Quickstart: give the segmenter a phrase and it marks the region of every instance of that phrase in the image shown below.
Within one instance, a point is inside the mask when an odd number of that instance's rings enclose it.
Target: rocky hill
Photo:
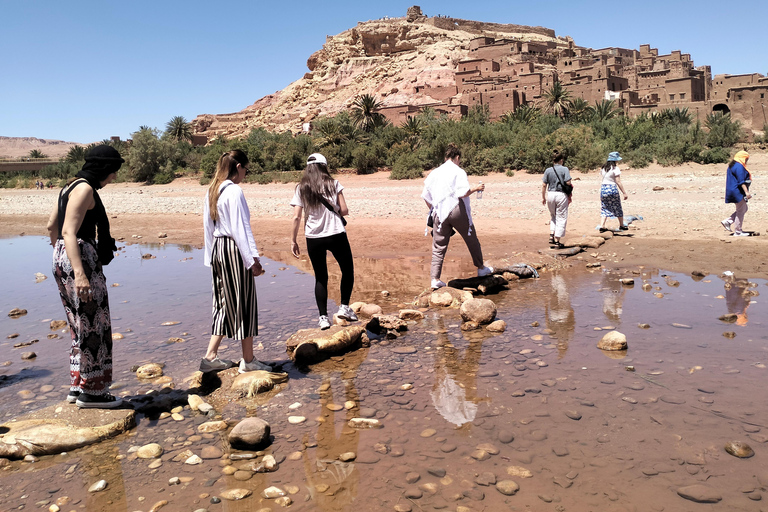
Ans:
[[[40,139],[33,137],[14,137],[0,136],[0,158],[16,158],[26,156],[33,150],[38,150],[52,158],[58,158],[64,156],[69,150],[73,146],[82,144],[57,140],[44,139]]]
[[[457,63],[468,56],[470,40],[480,36],[566,44],[566,39],[556,37],[554,31],[546,28],[481,22],[443,17],[427,17],[416,7],[411,7],[406,17],[382,19],[364,22],[335,36],[329,36],[322,48],[310,56],[307,62],[309,72],[279,92],[264,97],[237,113],[198,116],[193,122],[195,133],[208,136],[209,140],[219,135],[230,137],[245,135],[254,127],[264,127],[270,130],[299,132],[303,124],[323,115],[333,115],[348,108],[358,95],[368,93],[382,100],[385,106],[404,105],[420,105],[436,101],[425,92],[415,92],[420,85],[436,88],[454,85]]]

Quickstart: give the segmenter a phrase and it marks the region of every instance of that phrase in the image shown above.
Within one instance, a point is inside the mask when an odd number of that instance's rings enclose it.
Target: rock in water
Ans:
[[[366,304],[362,306],[358,312],[361,316],[372,317],[377,314],[382,314],[382,308],[375,304]]]
[[[103,491],[107,486],[108,484],[106,480],[99,480],[93,484],[89,487],[88,491],[92,493]]]
[[[511,480],[503,480],[496,483],[496,489],[502,494],[509,496],[514,495],[519,489],[519,485],[515,482]]]
[[[149,363],[139,367],[136,372],[137,377],[141,379],[152,379],[163,376],[163,365],[156,363]]]
[[[19,317],[27,314],[27,310],[25,309],[18,308],[14,308],[9,311],[8,316],[12,318],[17,318]]]
[[[63,320],[52,320],[50,323],[50,330],[54,331],[63,329],[67,327],[67,321]]]
[[[495,332],[500,333],[505,331],[507,326],[506,322],[503,320],[496,320],[489,324],[486,328],[489,332]]]
[[[286,342],[286,351],[292,359],[312,361],[317,359],[319,353],[330,353],[342,351],[362,341],[365,328],[358,325],[345,327],[335,326],[327,330],[321,330],[317,328],[300,330],[289,338]]]
[[[678,495],[686,499],[699,503],[716,503],[722,500],[722,496],[710,487],[700,484],[693,485],[682,487],[677,490]]]
[[[228,437],[230,444],[234,447],[241,447],[247,449],[259,447],[267,443],[270,435],[270,427],[268,423],[260,418],[250,417],[252,418],[246,418],[241,421],[233,428]]]
[[[462,303],[460,311],[462,319],[465,321],[472,321],[481,324],[489,324],[495,319],[497,311],[495,303],[488,299],[471,299]]]
[[[625,335],[617,331],[612,331],[605,334],[602,339],[598,342],[597,347],[602,350],[611,351],[627,350],[628,346]]]
[[[244,373],[237,376],[232,383],[231,390],[238,392],[241,397],[251,398],[259,393],[269,391],[276,385],[288,381],[288,373],[277,373],[259,370]]]
[[[252,490],[244,489],[237,488],[235,489],[229,489],[221,493],[220,496],[225,499],[230,501],[234,501],[244,499],[252,494]]]
[[[150,443],[152,444],[145,445],[139,448],[136,453],[138,458],[145,459],[150,459],[160,457],[164,451],[161,445],[154,443]]]
[[[115,409],[111,410],[89,409],[78,410],[75,406],[61,409],[60,403],[33,412],[9,422],[0,425],[0,458],[20,459],[28,455],[38,456],[71,451],[78,448],[99,442],[124,432],[135,426],[135,411],[127,409]]]
[[[748,458],[753,456],[754,452],[752,448],[744,442],[736,441],[730,441],[725,446],[725,451],[730,454],[736,457],[741,458]]]

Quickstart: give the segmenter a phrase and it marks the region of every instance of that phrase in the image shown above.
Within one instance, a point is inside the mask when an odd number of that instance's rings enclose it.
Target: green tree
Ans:
[[[34,149],[30,151],[28,156],[31,158],[38,159],[47,158],[49,157],[40,151],[40,150]]]
[[[544,93],[544,100],[546,108],[558,117],[565,117],[571,98],[570,92],[559,81],[555,81],[550,89]]]
[[[580,122],[585,122],[591,119],[594,115],[595,109],[589,105],[587,101],[582,98],[575,98],[569,101],[567,110],[569,121]]]
[[[507,124],[521,123],[529,126],[535,122],[539,118],[541,111],[535,106],[531,104],[522,104],[512,112],[507,112],[501,116],[501,121]]]
[[[166,124],[165,134],[177,142],[182,140],[191,141],[192,137],[192,129],[190,125],[183,116],[173,116]]]
[[[673,108],[675,109],[670,108],[662,110],[660,114],[661,118],[668,122],[672,124],[683,125],[690,125],[692,122],[692,115],[689,111],[687,107],[681,109],[678,107]]]
[[[365,132],[371,132],[376,128],[387,124],[386,117],[377,111],[383,106],[383,102],[377,101],[374,95],[366,94],[355,97],[351,111],[351,117],[356,127]]]
[[[605,100],[605,99],[600,102],[596,101],[593,110],[593,118],[600,121],[611,119],[619,115],[621,111],[616,105],[614,100]]]
[[[127,155],[125,167],[127,176],[129,180],[151,183],[167,183],[173,180],[175,170],[183,159],[182,147],[176,142],[166,139],[160,139],[157,130],[149,129],[143,129],[132,134],[133,141]]]
[[[70,163],[76,163],[80,161],[84,161],[86,153],[86,148],[83,146],[75,145],[70,148],[65,157],[65,160]]]
[[[730,113],[724,114],[721,112],[715,112],[707,115],[705,122],[705,126],[709,129],[709,133],[707,137],[707,146],[712,147],[730,147],[737,143],[743,136],[743,132],[740,122],[731,120]]]

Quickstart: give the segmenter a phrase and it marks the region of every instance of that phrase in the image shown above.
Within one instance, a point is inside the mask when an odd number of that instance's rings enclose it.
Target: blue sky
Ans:
[[[354,26],[357,22],[387,16],[402,16],[413,2],[303,1],[290,2],[166,0],[118,2],[114,1],[0,0],[0,63],[0,135],[17,137],[28,136],[87,143],[117,135],[125,139],[142,124],[161,129],[176,114],[191,120],[198,114],[235,112],[303,77],[307,58],[324,44],[326,35],[334,35]],[[664,54],[677,49],[690,53],[697,65],[711,64],[713,73],[768,73],[765,21],[768,17],[768,2],[663,1],[611,2],[585,1],[515,2],[497,0],[465,1],[420,1],[419,5],[427,16],[442,15],[482,21],[543,26],[574,38],[576,44],[596,48],[611,46],[635,48],[647,42]],[[735,26],[731,23],[738,15],[743,21]]]

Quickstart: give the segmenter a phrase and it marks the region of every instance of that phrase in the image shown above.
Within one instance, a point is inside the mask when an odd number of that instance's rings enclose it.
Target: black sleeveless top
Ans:
[[[94,207],[93,209],[87,210],[81,225],[77,233],[77,237],[87,241],[94,241],[96,238],[96,228],[99,218],[98,208]],[[74,188],[81,183],[88,183],[83,179],[74,182],[65,190],[60,193],[58,204],[58,239],[62,239],[62,232],[65,215],[68,203],[69,195]],[[98,193],[94,189],[94,197]]]

